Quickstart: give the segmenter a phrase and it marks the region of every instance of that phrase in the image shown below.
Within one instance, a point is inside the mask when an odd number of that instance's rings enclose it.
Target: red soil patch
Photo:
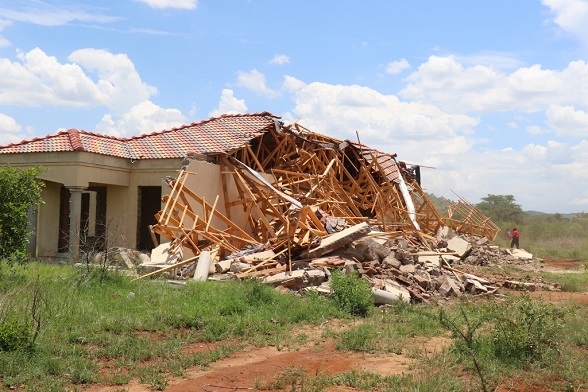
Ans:
[[[582,270],[584,269],[583,265],[587,263],[587,261],[579,259],[572,259],[550,258],[543,258],[543,263],[547,266],[560,270]]]
[[[250,347],[231,356],[213,363],[207,370],[192,369],[185,372],[182,378],[172,379],[165,390],[166,392],[250,390],[263,391],[260,386],[268,386],[278,375],[286,373],[303,373],[310,377],[323,374],[333,374],[347,372],[354,370],[365,371],[382,375],[398,375],[412,372],[411,366],[417,360],[400,355],[388,354],[347,353],[336,350],[332,341],[325,341],[318,344],[312,343],[297,350],[279,350],[275,347]],[[420,350],[422,355],[430,355],[440,351],[450,343],[450,338],[436,337],[415,344]],[[151,392],[150,386],[141,384],[137,380],[133,380],[122,388],[130,392]],[[121,390],[121,386],[104,386],[96,385],[86,390],[93,392],[112,392]],[[207,344],[197,344],[192,347],[187,347],[185,351],[194,352],[214,348]],[[338,387],[337,391],[352,391],[355,389]],[[271,389],[275,392],[280,389]]]

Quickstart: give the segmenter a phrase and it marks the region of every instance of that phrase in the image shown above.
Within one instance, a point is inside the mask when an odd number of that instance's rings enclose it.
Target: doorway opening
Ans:
[[[150,225],[154,225],[156,223],[155,214],[161,210],[161,198],[162,186],[138,186],[138,211],[137,215],[138,219],[137,226],[137,250],[149,252],[155,247],[149,227]],[[159,235],[155,234],[157,242],[158,244],[160,240]]]

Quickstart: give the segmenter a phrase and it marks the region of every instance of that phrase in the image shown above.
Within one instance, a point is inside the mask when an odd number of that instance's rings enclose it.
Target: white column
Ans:
[[[69,239],[69,251],[70,255],[73,259],[77,259],[79,255],[80,243],[80,232],[82,192],[86,188],[80,187],[68,187],[70,194],[70,216]]]

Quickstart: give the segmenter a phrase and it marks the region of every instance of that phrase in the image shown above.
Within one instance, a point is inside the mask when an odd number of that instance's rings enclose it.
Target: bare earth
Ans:
[[[410,373],[416,360],[403,355],[387,354],[376,355],[361,353],[347,353],[336,350],[331,340],[309,339],[309,344],[292,350],[284,349],[280,350],[275,347],[249,347],[215,363],[205,370],[197,368],[186,371],[183,377],[172,379],[165,391],[172,392],[204,391],[209,392],[256,390],[265,391],[258,386],[265,385],[274,380],[276,375],[282,372],[303,370],[308,375],[344,373],[353,370],[363,370],[382,375],[398,375]],[[585,261],[578,260],[544,259],[544,263],[539,265],[533,263],[539,270],[562,273],[581,272]],[[550,291],[536,291],[531,295],[555,303],[570,301],[578,303],[588,304],[588,293],[570,293]],[[430,355],[440,351],[452,342],[444,336],[431,339],[416,339],[413,346],[419,349],[421,355]],[[90,392],[112,392],[125,390],[131,392],[152,392],[148,385],[141,384],[135,379],[124,386],[110,386],[94,385],[86,390]],[[496,390],[500,392],[549,392],[540,385],[530,385],[524,380],[510,380]],[[215,345],[201,343],[185,348],[185,351],[194,352],[213,349]],[[352,392],[356,389],[341,387],[337,387],[326,392]],[[309,335],[320,334],[320,331],[303,331]]]

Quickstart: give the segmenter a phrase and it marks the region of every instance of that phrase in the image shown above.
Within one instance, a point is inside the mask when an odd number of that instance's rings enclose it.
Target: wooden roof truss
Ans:
[[[446,225],[458,232],[463,233],[467,233],[481,237],[486,237],[493,242],[500,231],[500,228],[492,222],[490,218],[485,215],[476,207],[463,198],[458,196],[459,200],[455,202],[448,200],[450,204],[449,206],[447,215],[444,220]]]
[[[217,244],[221,255],[252,245],[270,243],[279,251],[287,248],[291,256],[297,249],[310,247],[329,235],[315,212],[319,209],[351,225],[367,222],[383,233],[396,236],[400,233],[423,240],[422,235],[433,236],[444,222],[417,183],[407,183],[415,210],[408,212],[407,203],[399,187],[402,174],[393,155],[385,154],[353,142],[338,140],[309,131],[295,123],[287,127],[269,129],[263,135],[251,140],[249,144],[224,154],[209,154],[209,158],[220,165],[225,216],[217,208],[218,198],[211,204],[185,185],[186,177],[195,174],[182,170],[176,179],[170,182],[171,192],[164,198],[165,208],[156,215],[158,222],[152,230],[171,240],[175,244],[190,247],[196,255],[207,245]],[[488,219],[484,219],[470,206],[467,211],[468,220],[463,222],[459,228],[486,235],[494,233]],[[464,215],[464,202],[454,207],[455,212]],[[230,195],[228,190],[234,183],[238,195]],[[453,218],[449,217],[444,221],[457,225]],[[214,227],[213,218],[215,222],[221,222],[221,227]],[[244,221],[236,222],[237,216],[243,216]],[[194,211],[203,211],[201,217]]]

